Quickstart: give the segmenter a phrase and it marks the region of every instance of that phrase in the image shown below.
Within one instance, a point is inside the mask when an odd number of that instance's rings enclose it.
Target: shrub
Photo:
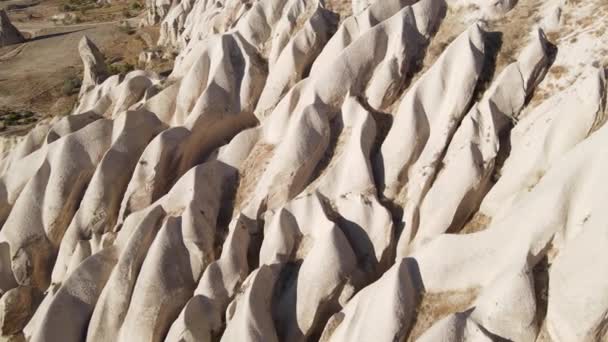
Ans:
[[[132,18],[134,16],[128,8],[123,8],[122,13],[123,17],[130,18]]]
[[[111,75],[119,75],[123,76],[127,74],[129,72],[133,70],[134,70],[134,66],[132,64],[125,62],[117,62],[119,63],[114,63],[110,65],[109,65],[108,69]]]
[[[0,112],[2,114],[4,114],[0,116],[0,126],[4,127],[8,126],[21,125],[35,123],[37,120],[34,113],[28,110],[4,110]]]
[[[66,12],[74,11],[76,10],[75,6],[72,5],[68,3],[64,3],[66,4],[62,4],[59,9],[61,10],[59,11]]]
[[[5,116],[5,121],[11,122],[16,121],[21,117],[16,113],[11,113]]]
[[[119,25],[119,31],[127,34],[130,35],[134,34],[136,31],[129,23],[128,21],[122,21]]]
[[[82,83],[80,79],[76,77],[71,77],[64,80],[62,88],[62,92],[64,96],[69,96],[73,94],[79,90],[81,86]]]
[[[59,7],[60,11],[64,12],[68,12],[79,11],[84,14],[87,10],[92,9],[98,6],[94,0],[65,0]]]
[[[143,5],[139,2],[131,2],[129,5],[129,9],[137,11],[143,9]]]
[[[21,118],[28,119],[32,119],[35,114],[33,112],[26,110],[20,113]]]

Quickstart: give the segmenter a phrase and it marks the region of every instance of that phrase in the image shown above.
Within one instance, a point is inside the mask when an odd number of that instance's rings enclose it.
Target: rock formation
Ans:
[[[352,10],[354,15],[358,14],[365,10],[371,3],[371,1],[369,0],[352,0]]]
[[[79,98],[82,102],[82,97],[92,89],[103,82],[109,75],[104,57],[94,43],[85,35],[80,41],[78,48],[84,66],[83,77]]]
[[[25,41],[25,39],[19,31],[11,22],[5,10],[0,8],[0,47],[6,46],[8,45],[21,43]]]
[[[84,65],[83,87],[74,114],[39,124],[0,161],[0,332],[4,337],[37,341],[494,341],[605,341],[608,293],[604,199],[608,196],[606,147],[608,143],[606,69],[592,61],[602,55],[603,38],[586,28],[576,32],[552,19],[550,36],[527,12],[529,8],[581,16],[594,12],[608,13],[602,1],[590,0],[590,7],[554,2],[544,5],[537,1],[399,0],[353,1],[353,16],[340,18],[320,0],[185,0],[173,2],[149,1],[147,23],[160,25],[160,47],[177,54],[173,71],[166,77],[142,69],[109,78],[99,50],[85,36],[79,46]],[[574,35],[587,43],[584,49],[562,52]],[[558,64],[578,66],[570,75]]]

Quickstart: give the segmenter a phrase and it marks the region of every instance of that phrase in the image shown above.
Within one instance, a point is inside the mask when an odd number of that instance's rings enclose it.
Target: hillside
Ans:
[[[55,53],[58,43],[77,50],[83,66],[73,74],[80,81],[68,113],[38,116],[19,136],[9,135],[0,163],[0,333],[7,341],[345,341],[531,341],[608,341],[608,216],[601,206],[608,193],[606,86],[608,5],[605,0],[339,0],[148,0],[133,30],[159,32],[153,44],[109,46],[119,25],[111,21],[95,22],[93,32],[67,33],[10,47],[23,51],[0,61],[2,82],[16,83],[69,60]],[[114,72],[107,53],[139,58],[134,71]],[[24,94],[10,89],[0,102]]]

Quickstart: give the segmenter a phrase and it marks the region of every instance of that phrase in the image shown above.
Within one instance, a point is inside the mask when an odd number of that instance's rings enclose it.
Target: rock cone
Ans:
[[[0,9],[0,47],[15,44],[21,43],[25,41],[25,39],[19,31],[11,22],[8,15],[4,9]]]

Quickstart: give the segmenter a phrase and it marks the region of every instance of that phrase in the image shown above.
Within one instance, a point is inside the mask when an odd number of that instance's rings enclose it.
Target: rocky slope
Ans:
[[[167,78],[141,70],[109,78],[97,48],[86,38],[79,44],[86,75],[74,114],[41,124],[0,160],[0,331],[6,339],[37,341],[458,341],[598,341],[607,340],[608,286],[606,214],[602,207],[608,188],[603,176],[608,172],[606,109],[605,37],[607,6],[604,1],[531,1],[403,0],[353,1],[350,17],[334,13],[319,0],[183,0],[179,2],[149,1],[145,24],[161,23],[160,44],[177,55],[172,73]]]

